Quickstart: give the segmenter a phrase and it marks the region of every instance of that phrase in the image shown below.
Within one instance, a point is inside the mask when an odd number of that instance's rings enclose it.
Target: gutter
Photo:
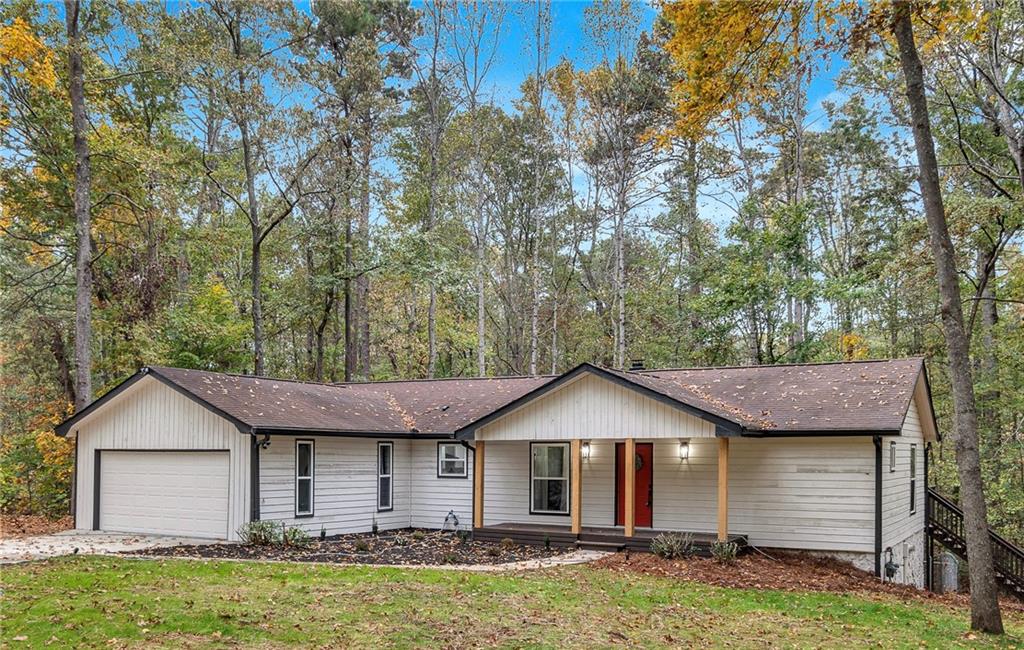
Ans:
[[[450,440],[455,438],[454,433],[427,433],[391,431],[334,430],[328,429],[322,430],[300,427],[291,428],[287,427],[252,427],[247,431],[254,435],[266,436],[275,435],[315,436],[334,437],[427,440]]]

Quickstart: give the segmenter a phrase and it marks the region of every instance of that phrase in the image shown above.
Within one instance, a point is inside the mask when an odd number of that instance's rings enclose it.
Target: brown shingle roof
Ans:
[[[66,434],[72,425],[147,373],[204,403],[243,429],[395,435],[447,435],[465,429],[507,407],[516,407],[558,385],[559,377],[465,378],[336,384],[324,384],[153,366],[143,370],[57,427],[57,433]],[[687,410],[708,415],[731,427],[758,435],[784,432],[899,431],[924,364],[922,358],[883,361],[717,368],[617,371],[584,364],[560,377],[589,370]]]
[[[745,429],[756,431],[788,431],[799,432],[841,430],[891,431],[900,429],[912,398],[916,382],[923,368],[923,358],[892,360],[764,366],[641,371],[636,373],[652,380],[668,395],[688,399],[695,395],[703,399],[708,408],[729,419],[741,419]],[[735,413],[731,418],[723,409],[733,409]]]
[[[398,381],[336,384],[328,384],[283,380],[163,367],[151,367],[151,371],[247,425],[260,429],[287,429],[341,432],[419,433],[424,434],[450,433],[463,424],[499,408],[549,381],[551,377],[520,377]]]

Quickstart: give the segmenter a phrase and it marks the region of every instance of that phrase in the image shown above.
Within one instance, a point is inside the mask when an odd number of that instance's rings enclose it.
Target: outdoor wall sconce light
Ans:
[[[690,443],[688,439],[680,439],[679,444],[679,458],[682,462],[688,460],[690,452]]]
[[[591,445],[589,441],[583,441],[581,447],[581,456],[583,460],[589,460],[591,453]]]

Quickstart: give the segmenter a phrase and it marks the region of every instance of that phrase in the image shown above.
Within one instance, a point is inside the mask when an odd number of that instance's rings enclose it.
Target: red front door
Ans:
[[[651,527],[653,520],[653,443],[636,443],[635,448],[635,491],[634,498],[635,526],[640,527]],[[615,525],[624,525],[625,517],[625,478],[626,474],[624,466],[625,443],[616,443],[616,512]]]

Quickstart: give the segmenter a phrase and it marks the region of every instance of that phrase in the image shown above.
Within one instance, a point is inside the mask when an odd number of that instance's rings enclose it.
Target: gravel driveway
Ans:
[[[90,531],[65,531],[56,534],[0,540],[0,564],[13,563],[79,553],[84,554],[104,554],[166,546],[175,546],[185,544],[210,544],[211,540],[200,540],[192,538],[119,533],[109,533]]]

